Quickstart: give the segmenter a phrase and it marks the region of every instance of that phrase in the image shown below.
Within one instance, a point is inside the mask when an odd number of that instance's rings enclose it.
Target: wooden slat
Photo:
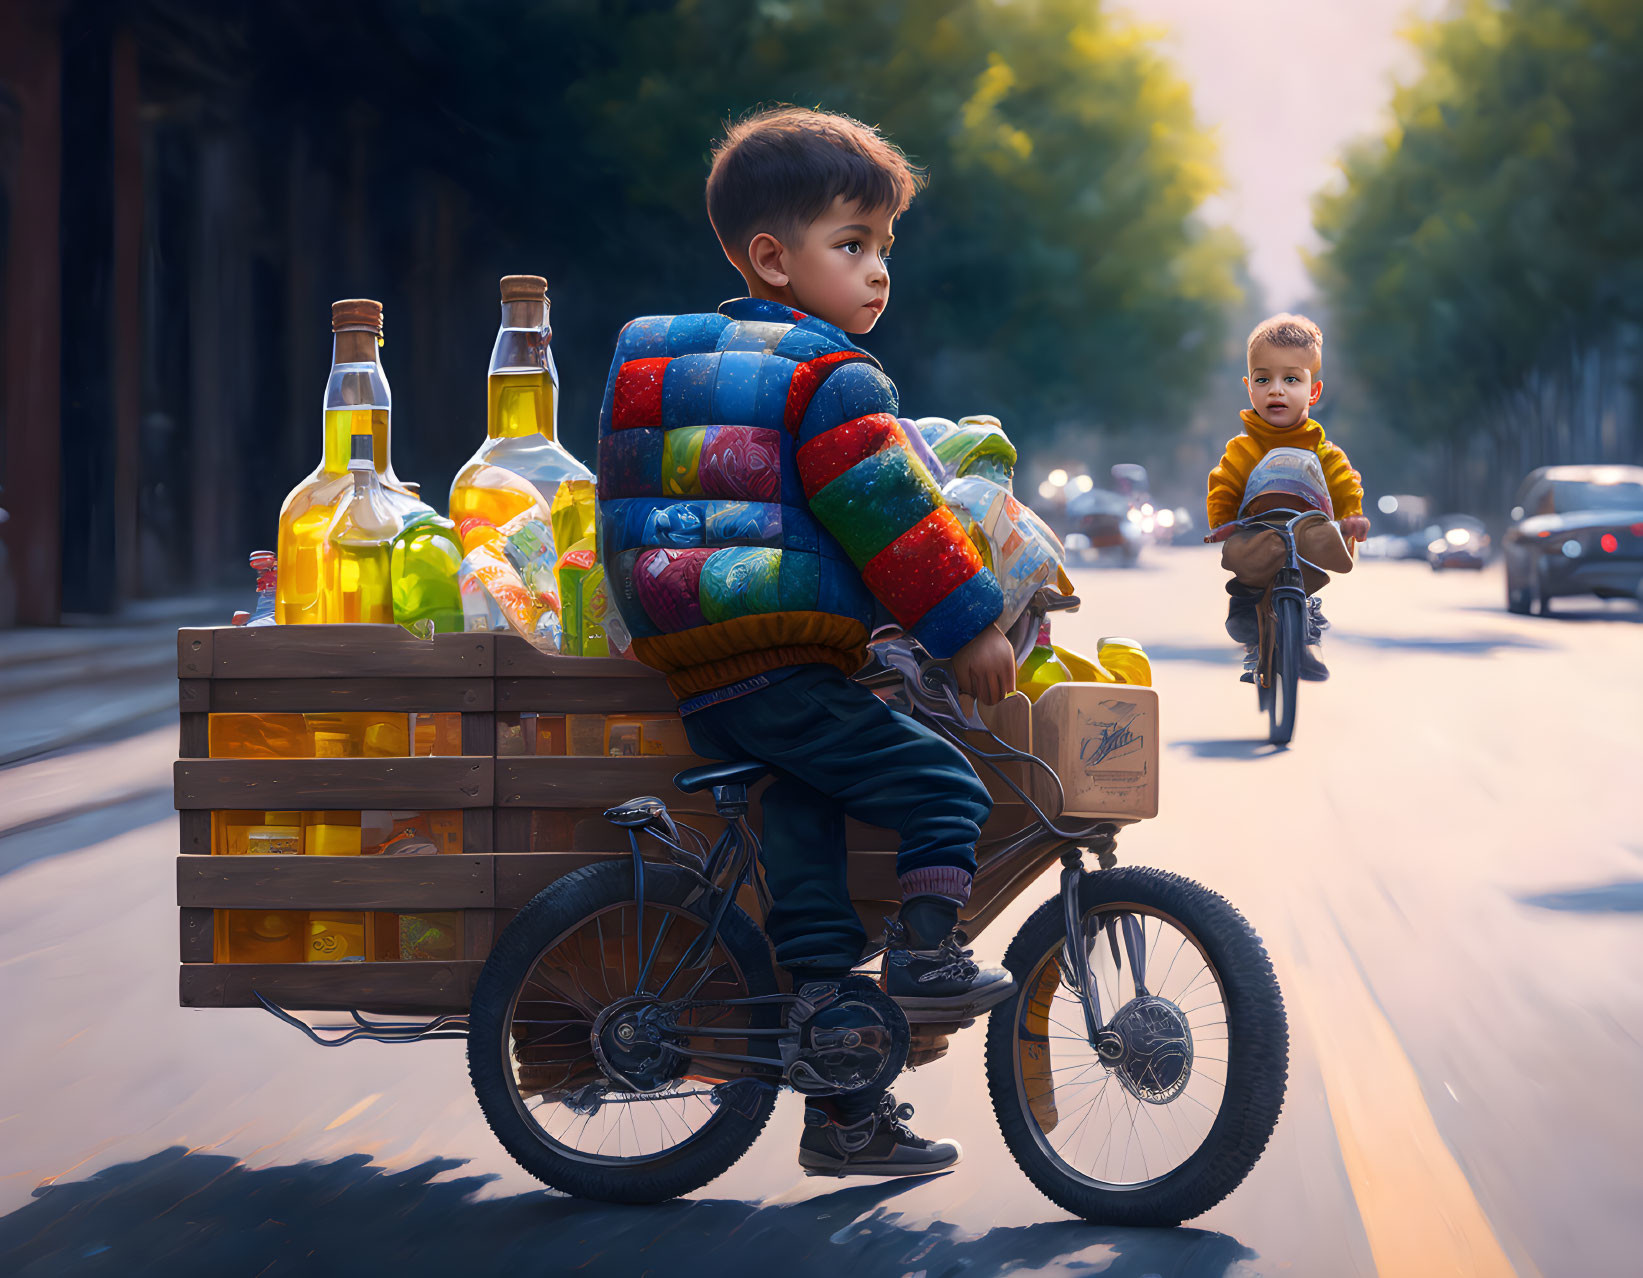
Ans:
[[[196,713],[184,712],[179,715],[179,756],[183,758],[202,758],[209,755],[209,715],[205,713]]]
[[[636,661],[623,658],[587,658],[544,654],[521,638],[510,633],[494,635],[494,670],[497,677],[534,677],[611,678],[637,682],[663,682],[663,676],[657,671]]]
[[[176,867],[179,906],[245,909],[448,910],[491,907],[494,902],[494,857],[462,855],[325,857],[275,856],[179,856]]]
[[[516,853],[530,851],[531,813],[528,809],[511,809],[497,808],[492,811],[493,829],[493,848],[500,853]]]
[[[467,910],[463,916],[464,959],[482,961],[488,957],[498,934],[495,910]]]
[[[573,756],[506,757],[496,759],[497,801],[498,807],[608,807],[641,794],[656,794],[672,805],[675,797],[685,800],[673,786],[673,777],[680,771],[712,762],[693,755],[627,757]],[[711,795],[707,795],[707,806],[711,810]]]
[[[210,677],[212,666],[214,628],[186,628],[178,630],[178,678],[185,681]]]
[[[211,811],[192,809],[179,811],[180,852],[184,854],[208,855],[212,852],[211,841]]]
[[[546,677],[499,677],[496,681],[496,708],[500,712],[643,714],[676,713],[677,700],[659,675],[652,679],[625,679],[578,673],[573,678],[563,674]],[[602,659],[561,658],[566,661],[606,664]],[[636,663],[619,661],[619,665],[630,666]]]
[[[184,908],[179,910],[179,940],[180,960],[184,963],[211,963],[214,957],[214,911],[207,908]]]
[[[405,809],[434,810],[490,807],[493,800],[493,759],[477,757],[422,757],[410,758],[240,760],[236,759],[180,760],[174,765],[174,805],[179,809]]]
[[[342,679],[490,678],[494,673],[493,638],[490,634],[441,634],[428,641],[417,638],[395,625],[305,625],[264,627],[217,627],[210,631],[212,678],[257,679]]]
[[[496,904],[500,908],[517,910],[529,902],[537,893],[571,872],[593,864],[609,861],[627,866],[630,862],[627,856],[600,852],[570,851],[511,854],[499,854],[495,859]],[[879,852],[852,850],[848,855],[848,871],[852,895],[863,900],[897,900],[900,896],[893,855]],[[646,860],[661,862],[661,848],[646,849]]]
[[[460,726],[462,754],[469,756],[495,756],[497,752],[496,715],[489,711],[464,713]]]
[[[464,853],[489,853],[496,849],[494,830],[496,809],[490,807],[465,809],[462,813],[462,846]]]
[[[340,677],[260,679],[219,678],[209,681],[211,711],[326,712],[361,710],[440,712],[490,712],[494,702],[494,681],[487,678],[393,678]]]
[[[183,964],[179,976],[179,1005],[186,1007],[255,1007],[254,989],[282,1006],[296,1010],[356,1010],[431,1016],[466,1009],[483,962],[476,960],[446,961],[260,964]]]

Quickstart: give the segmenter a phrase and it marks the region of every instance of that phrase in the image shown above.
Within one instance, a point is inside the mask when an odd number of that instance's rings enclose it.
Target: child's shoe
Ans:
[[[1255,645],[1258,641],[1258,625],[1257,614],[1260,595],[1235,593],[1230,595],[1228,614],[1225,626],[1227,634],[1236,642],[1243,644],[1247,647]]]
[[[807,1176],[861,1175],[887,1177],[924,1175],[948,1170],[963,1156],[960,1144],[951,1140],[930,1141],[919,1137],[905,1124],[914,1112],[910,1104],[897,1105],[893,1096],[886,1092],[873,1112],[853,1123],[843,1122],[824,1105],[811,1102],[806,1105],[798,1159]]]
[[[904,921],[887,922],[886,992],[901,1008],[910,1024],[956,1022],[973,1019],[1008,997],[1016,989],[1014,979],[1004,968],[982,968],[972,959],[972,951],[963,947],[966,935],[954,925],[933,946],[912,931]],[[956,905],[951,911],[956,924]]]
[[[1258,663],[1258,646],[1254,643],[1245,644],[1245,650],[1243,664],[1243,672],[1240,677],[1241,682],[1253,684]]]
[[[1316,595],[1308,598],[1305,645],[1302,651],[1299,678],[1306,681],[1323,682],[1329,678],[1329,672],[1317,653],[1323,631],[1331,627],[1321,611],[1321,601]]]

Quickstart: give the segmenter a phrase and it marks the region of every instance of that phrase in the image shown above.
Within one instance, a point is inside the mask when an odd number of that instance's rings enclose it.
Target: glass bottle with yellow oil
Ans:
[[[539,500],[550,513],[556,552],[561,556],[574,546],[592,539],[594,527],[594,474],[557,441],[558,374],[553,357],[545,278],[518,274],[501,279],[501,319],[488,371],[487,438],[456,476],[450,494],[450,518],[456,523],[465,553],[495,534],[489,533]]]
[[[325,394],[322,456],[318,467],[289,493],[280,511],[277,554],[280,566],[276,598],[276,620],[281,624],[333,622],[345,619],[325,612],[325,584],[329,534],[340,503],[357,488],[350,474],[350,459],[356,436],[362,432],[370,437],[372,465],[380,481],[381,504],[397,514],[399,524],[419,513],[433,514],[412,485],[398,479],[391,462],[391,392],[378,355],[382,326],[382,306],[370,299],[345,299],[332,304],[333,362]]]
[[[402,514],[374,463],[375,436],[370,419],[357,413],[350,424],[350,457],[346,474],[350,487],[339,496],[326,536],[320,585],[320,617],[327,622],[393,623],[394,615],[390,548],[403,523]]]

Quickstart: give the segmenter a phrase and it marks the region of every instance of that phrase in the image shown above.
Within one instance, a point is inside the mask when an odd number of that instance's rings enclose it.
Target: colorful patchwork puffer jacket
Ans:
[[[860,667],[877,602],[936,657],[949,657],[999,617],[1002,594],[902,432],[894,386],[873,358],[830,323],[767,300],[745,298],[725,303],[717,313],[635,319],[620,334],[601,410],[597,475],[599,542],[609,593],[633,637],[635,656],[663,672],[682,701],[793,665],[822,662],[850,673]]]

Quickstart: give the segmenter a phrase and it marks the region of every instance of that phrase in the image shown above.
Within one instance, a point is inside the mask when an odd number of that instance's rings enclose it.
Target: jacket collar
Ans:
[[[1245,431],[1264,451],[1279,447],[1294,447],[1316,451],[1325,441],[1323,427],[1310,417],[1294,427],[1278,428],[1269,424],[1252,409],[1245,409],[1239,414]]]
[[[817,317],[768,299],[744,297],[722,302],[717,312],[733,320],[791,324],[826,337],[846,348],[861,350],[847,333],[828,322]]]

